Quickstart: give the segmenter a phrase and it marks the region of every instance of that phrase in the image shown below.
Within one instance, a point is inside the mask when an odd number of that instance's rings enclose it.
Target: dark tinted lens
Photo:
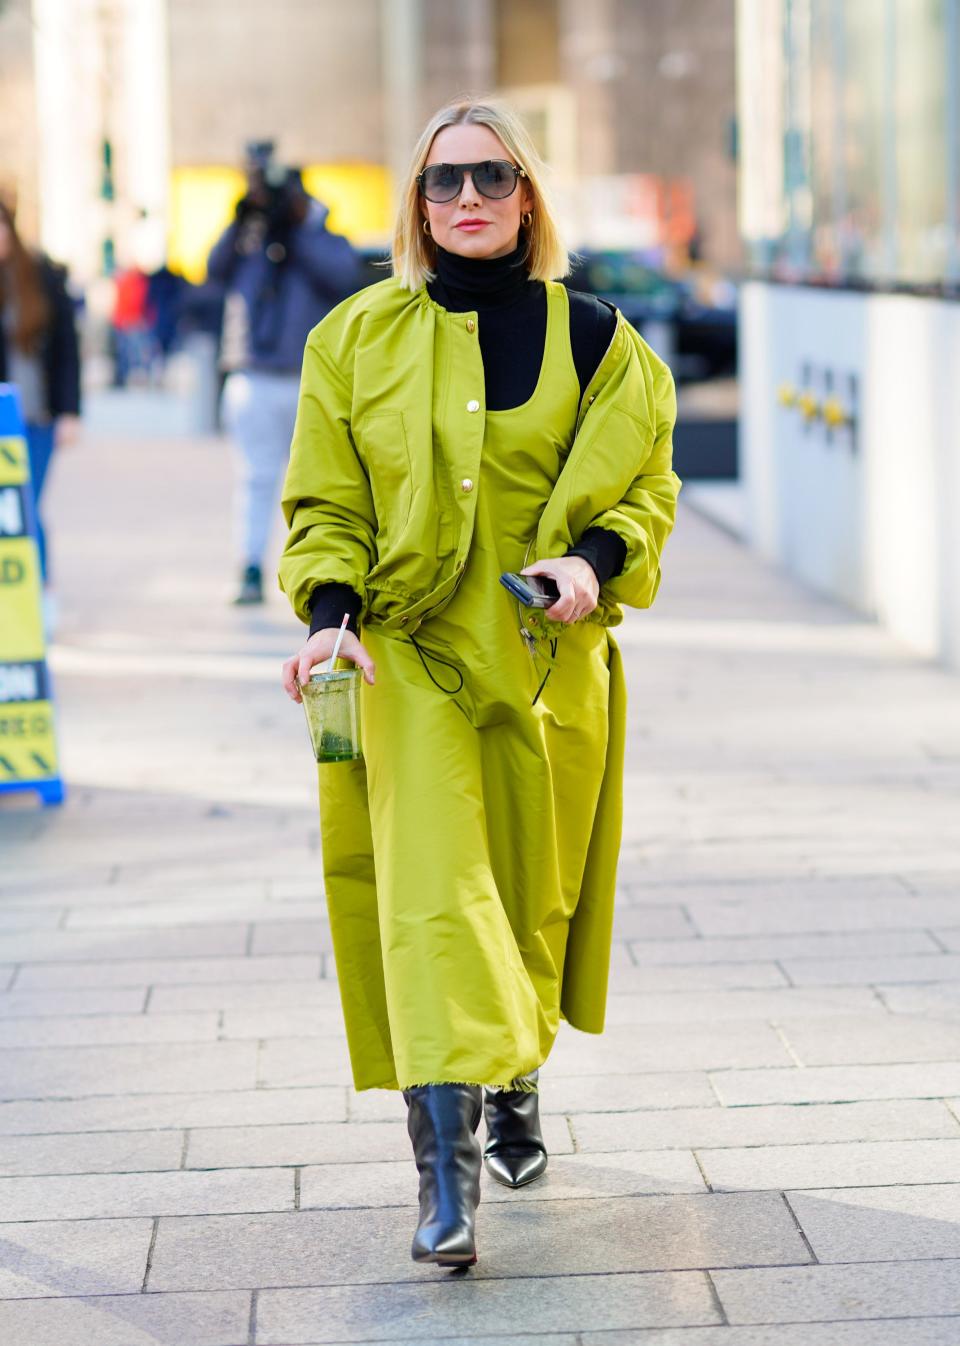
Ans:
[[[427,167],[423,172],[421,180],[424,194],[428,199],[438,202],[450,200],[459,194],[463,181],[461,173],[454,166],[440,164]]]
[[[504,161],[488,161],[477,166],[474,175],[474,183],[478,191],[489,198],[504,198],[512,193],[517,178],[511,166]]]

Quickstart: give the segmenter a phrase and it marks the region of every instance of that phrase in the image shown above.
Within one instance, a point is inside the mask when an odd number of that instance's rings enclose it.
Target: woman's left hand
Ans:
[[[551,607],[544,609],[545,615],[552,620],[570,624],[587,615],[596,608],[599,595],[599,585],[596,574],[589,562],[576,555],[538,561],[519,572],[524,575],[539,575],[549,577],[555,581],[561,594]]]

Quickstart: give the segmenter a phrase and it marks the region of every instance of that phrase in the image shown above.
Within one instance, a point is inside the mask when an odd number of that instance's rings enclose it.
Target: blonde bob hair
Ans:
[[[417,177],[424,167],[435,136],[446,127],[467,124],[487,126],[498,137],[515,163],[524,169],[533,198],[531,224],[520,229],[520,242],[526,246],[525,261],[530,278],[536,280],[559,279],[570,272],[569,254],[562,241],[545,183],[546,169],[526,129],[515,113],[496,101],[461,98],[443,107],[429,120],[415,147],[395,226],[391,257],[393,274],[400,277],[404,287],[413,291],[435,276],[436,244],[424,231]]]

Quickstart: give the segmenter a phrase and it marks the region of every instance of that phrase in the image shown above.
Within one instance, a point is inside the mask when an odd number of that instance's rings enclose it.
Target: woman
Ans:
[[[0,381],[16,384],[25,423],[34,500],[38,508],[37,533],[42,577],[47,578],[47,549],[44,529],[39,518],[39,504],[54,448],[76,440],[80,405],[80,362],[72,303],[65,287],[65,272],[41,254],[31,254],[18,237],[12,213],[0,202]]]
[[[621,620],[619,602],[648,607],[660,583],[660,554],[674,521],[679,479],[670,467],[675,403],[671,373],[616,310],[555,281],[569,270],[531,142],[514,116],[488,103],[458,102],[435,115],[418,142],[394,240],[394,276],[340,304],[308,338],[284,509],[290,530],[280,569],[281,585],[312,634],[283,668],[284,688],[295,701],[312,667],[329,656],[342,615],[351,615],[340,653],[363,670],[364,761],[319,771],[324,874],[355,1086],[403,1089],[420,1184],[420,1220],[412,1247],[415,1261],[472,1264],[481,1157],[475,1131],[485,1113],[487,1172],[512,1188],[534,1180],[547,1165],[537,1114],[538,1069],[550,1051],[561,1017],[589,1033],[603,1028],[621,811],[625,700],[619,652],[607,629]],[[520,605],[498,581],[503,572],[552,578],[561,596],[546,611]]]

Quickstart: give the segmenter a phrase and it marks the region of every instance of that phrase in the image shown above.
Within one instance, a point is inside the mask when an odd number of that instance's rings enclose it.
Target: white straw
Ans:
[[[345,613],[338,634],[333,651],[327,666],[327,672],[331,672],[333,668],[338,655],[339,648],[349,620],[349,613]]]

